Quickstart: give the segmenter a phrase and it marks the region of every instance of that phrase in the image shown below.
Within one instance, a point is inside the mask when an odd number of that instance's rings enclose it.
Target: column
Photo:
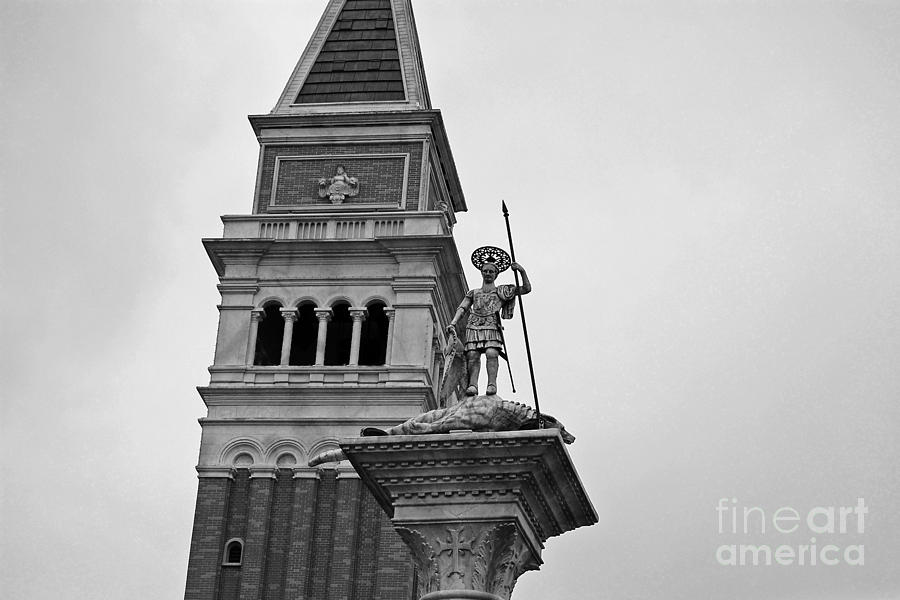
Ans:
[[[249,366],[253,365],[255,361],[255,352],[258,334],[258,326],[260,321],[264,319],[265,313],[263,309],[259,308],[255,308],[250,311],[250,327],[245,364]]]
[[[367,308],[351,307],[349,311],[352,319],[352,332],[350,358],[349,365],[354,366],[358,365],[362,321],[367,317]]]
[[[281,308],[280,311],[284,321],[284,329],[281,354],[280,366],[287,366],[289,362],[294,323],[298,317],[298,308]]]
[[[395,309],[386,307],[383,311],[388,321],[388,327],[386,347],[385,358],[385,365],[390,365],[392,352],[393,338],[394,325]]]
[[[316,356],[315,364],[318,366],[324,365],[325,350],[325,346],[327,335],[327,325],[332,316],[332,312],[330,308],[320,309],[316,308],[315,311],[318,322],[318,330]]]

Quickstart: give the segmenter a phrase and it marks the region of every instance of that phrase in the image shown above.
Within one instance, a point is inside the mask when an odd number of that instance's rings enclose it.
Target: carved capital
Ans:
[[[503,600],[508,600],[518,577],[525,571],[537,568],[538,564],[515,522],[486,522],[456,522],[426,523],[394,527],[410,549],[419,573],[419,597],[440,592],[463,590],[493,595]]]
[[[282,317],[287,321],[291,321],[296,322],[298,318],[298,309],[294,308],[279,308]]]
[[[391,307],[384,307],[383,312],[386,317],[389,321],[394,319],[395,315],[396,309]]]
[[[255,308],[250,311],[250,315],[251,321],[257,322],[262,321],[265,317],[265,311],[260,308]]]
[[[317,319],[321,322],[329,322],[332,317],[332,310],[327,308],[323,309],[316,308],[315,312]]]
[[[361,321],[365,320],[368,315],[367,309],[363,307],[353,307],[349,309],[349,313],[353,321]]]

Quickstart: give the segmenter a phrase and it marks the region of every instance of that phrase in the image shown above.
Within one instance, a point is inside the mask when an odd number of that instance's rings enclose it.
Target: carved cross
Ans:
[[[461,576],[464,576],[459,563],[459,557],[461,552],[472,552],[471,539],[466,540],[462,538],[461,533],[465,528],[462,527],[458,529],[446,528],[451,538],[447,541],[437,539],[439,546],[438,555],[449,551],[453,562],[452,570],[448,572],[448,576],[452,575],[455,573]]]

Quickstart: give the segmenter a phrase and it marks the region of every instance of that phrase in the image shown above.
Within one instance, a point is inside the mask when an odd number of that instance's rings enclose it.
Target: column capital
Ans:
[[[293,479],[314,479],[319,480],[321,477],[321,469],[314,467],[293,467]]]
[[[198,473],[198,478],[221,478],[234,479],[235,470],[232,466],[226,465],[216,465],[212,466],[206,465],[198,465],[196,469]]]
[[[280,312],[282,316],[285,320],[295,321],[298,319],[299,313],[298,308],[280,308]]]
[[[273,465],[252,465],[249,467],[250,475],[250,479],[263,478],[268,478],[275,479],[277,475],[277,467]]]
[[[395,316],[396,309],[392,307],[385,307],[384,309],[383,307],[383,312],[386,317],[388,320],[392,320]]]
[[[349,310],[350,317],[355,321],[359,320],[360,321],[365,320],[368,315],[368,310],[364,307],[351,307]]]
[[[321,321],[330,321],[332,317],[332,310],[329,308],[315,308],[314,311],[318,320]]]
[[[252,308],[250,311],[250,316],[252,321],[256,321],[257,322],[263,320],[265,317],[265,313],[264,309],[260,308]]]

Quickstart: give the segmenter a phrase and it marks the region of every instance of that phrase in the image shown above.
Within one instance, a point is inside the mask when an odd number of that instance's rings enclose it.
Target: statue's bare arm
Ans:
[[[462,301],[449,325],[448,325],[446,329],[448,333],[455,330],[457,322],[461,319],[465,312],[471,305],[472,301],[467,294]]]
[[[519,286],[518,291],[519,295],[524,295],[529,293],[533,290],[528,276],[525,270],[520,264],[514,262],[510,265],[512,269],[520,274],[522,278],[522,285]]]

